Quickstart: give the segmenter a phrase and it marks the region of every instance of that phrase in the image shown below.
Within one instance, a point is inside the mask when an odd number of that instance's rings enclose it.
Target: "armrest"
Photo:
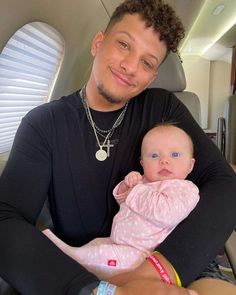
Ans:
[[[225,251],[231,266],[233,271],[233,273],[236,279],[236,231],[234,230],[231,235],[227,241],[225,245]]]

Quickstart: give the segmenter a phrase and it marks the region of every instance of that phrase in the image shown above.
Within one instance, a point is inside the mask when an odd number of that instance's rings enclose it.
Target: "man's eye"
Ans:
[[[121,47],[125,49],[128,49],[129,47],[129,46],[126,42],[122,41],[119,40],[118,42]]]
[[[181,154],[178,152],[172,152],[171,155],[171,157],[176,158],[180,157]]]
[[[153,70],[154,68],[154,67],[151,63],[146,60],[141,61],[143,62],[144,66],[150,70]]]
[[[152,153],[154,154],[151,154],[151,158],[158,158],[160,156],[156,153]]]

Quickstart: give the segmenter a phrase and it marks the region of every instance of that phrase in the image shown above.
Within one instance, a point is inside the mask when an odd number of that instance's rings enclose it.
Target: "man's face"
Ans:
[[[94,57],[94,63],[91,77],[100,94],[112,103],[123,103],[143,91],[157,76],[157,69],[165,57],[167,50],[165,43],[159,40],[159,34],[154,31],[152,27],[147,28],[144,21],[137,14],[133,15],[127,14],[120,21],[116,23],[105,33],[99,32],[94,38],[92,45],[91,51]]]

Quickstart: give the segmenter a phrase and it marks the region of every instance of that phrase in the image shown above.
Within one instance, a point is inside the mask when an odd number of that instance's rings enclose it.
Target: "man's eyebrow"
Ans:
[[[129,32],[125,31],[119,31],[116,33],[120,34],[118,33],[123,34],[124,34],[128,36],[134,43],[135,41],[135,39]],[[155,59],[157,63],[159,63],[159,59],[153,54],[149,53],[148,54],[151,58]]]
[[[129,32],[125,31],[118,31],[117,33],[125,34],[133,41],[135,41],[135,39]]]

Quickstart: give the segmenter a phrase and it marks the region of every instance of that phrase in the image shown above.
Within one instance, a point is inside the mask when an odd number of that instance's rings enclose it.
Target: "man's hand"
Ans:
[[[171,285],[166,283],[162,281],[158,272],[152,264],[147,260],[134,270],[133,271],[125,272],[109,278],[109,282],[117,286],[118,286],[116,290],[115,295],[151,295],[149,294],[156,295],[154,294],[163,295],[199,295],[196,291],[191,290],[177,286],[176,278],[172,267],[165,257],[158,253],[153,254],[159,259],[169,275],[171,279],[172,283]]]
[[[148,278],[143,279],[133,280],[117,288],[114,295],[151,295],[149,294],[156,295],[154,294],[163,295],[197,295],[199,294],[195,291],[191,290],[176,286],[177,285],[170,285],[160,280],[156,279],[146,279]]]
[[[152,279],[144,278],[145,279],[138,278],[140,279],[134,279],[130,281],[127,282],[121,286],[118,285],[117,289],[116,287],[115,295],[151,295],[158,295],[199,295],[196,291],[188,289],[174,285],[170,285],[158,279],[150,278]],[[108,280],[113,282],[110,283],[116,284],[115,283],[116,279],[115,278],[119,276],[119,275],[114,277],[114,280]],[[97,287],[94,291],[94,294],[97,294]],[[130,273],[125,273],[128,275],[127,278],[129,278],[129,274]],[[123,272],[122,276],[125,275]]]

